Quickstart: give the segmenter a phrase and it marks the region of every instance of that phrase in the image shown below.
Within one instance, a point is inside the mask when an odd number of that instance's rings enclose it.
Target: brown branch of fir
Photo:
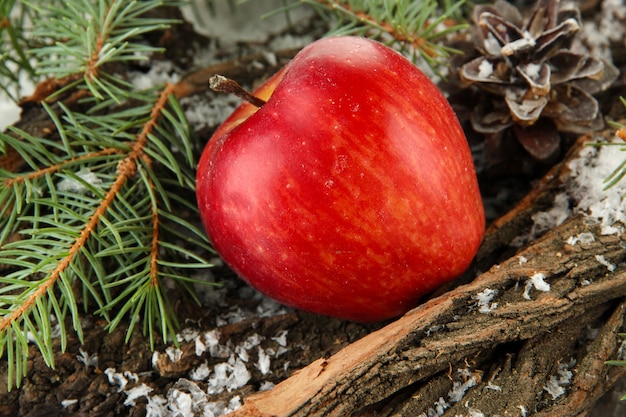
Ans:
[[[50,166],[12,178],[10,178],[4,181],[4,186],[8,188],[18,183],[22,183],[29,180],[33,180],[40,177],[60,171],[65,167],[82,161],[85,161],[102,156],[107,156],[121,153],[121,150],[114,148],[106,148],[96,152],[92,152],[78,156]]]
[[[91,55],[88,59],[87,64],[87,68],[84,75],[86,79],[90,81],[97,78],[99,73],[98,66],[97,64],[99,60],[100,53],[103,47],[108,39],[112,29],[110,25],[105,27],[97,34],[96,39],[96,44],[94,49]],[[113,22],[115,19],[109,19],[108,16],[111,12],[112,4],[108,8],[103,22]]]
[[[152,224],[153,226],[152,237],[150,259],[150,265],[151,287],[159,287],[158,274],[158,263],[159,247],[160,225],[160,218],[158,212],[158,207],[156,203],[153,203],[152,210]],[[155,191],[155,187],[153,181],[149,178],[149,184],[152,190],[153,196]]]

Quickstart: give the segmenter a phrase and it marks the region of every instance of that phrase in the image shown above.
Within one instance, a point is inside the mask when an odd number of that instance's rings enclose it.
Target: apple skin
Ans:
[[[306,47],[284,68],[253,93],[268,102],[259,109],[245,102],[214,132],[201,157],[197,175],[197,196],[201,218],[217,253],[243,279],[263,293],[288,306],[325,315],[362,322],[378,321],[398,316],[415,307],[421,297],[463,273],[470,264],[484,235],[485,225],[483,206],[468,143],[453,111],[439,89],[409,61],[381,43],[357,37],[336,37],[319,40]]]

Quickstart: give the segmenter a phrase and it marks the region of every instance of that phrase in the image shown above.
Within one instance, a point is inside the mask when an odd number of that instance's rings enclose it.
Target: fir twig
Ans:
[[[110,64],[145,58],[156,49],[137,41],[139,35],[169,26],[170,20],[144,18],[144,13],[163,4],[159,1],[100,0],[97,4],[81,0],[64,7],[28,3],[42,15],[61,16],[79,24],[79,28],[69,25],[66,30],[54,19],[44,20],[38,33],[51,37],[34,54],[45,66],[45,74],[63,82],[50,84],[59,88],[50,95],[34,98],[48,116],[55,131],[48,137],[38,137],[14,126],[0,136],[4,157],[0,161],[0,340],[0,354],[8,360],[9,386],[19,385],[27,370],[28,344],[35,344],[48,365],[54,366],[53,338],[59,336],[62,350],[67,346],[68,323],[82,340],[79,304],[106,319],[111,329],[128,319],[128,338],[137,322],[142,322],[153,347],[157,329],[163,338],[174,337],[177,324],[163,283],[168,280],[187,290],[200,281],[191,277],[189,271],[212,266],[201,256],[212,251],[204,233],[185,218],[197,211],[193,202],[195,160],[189,127],[170,83],[160,89],[141,91],[108,70]],[[79,103],[85,113],[71,109]]]
[[[445,1],[441,5],[437,0],[415,1],[394,1],[388,0],[382,1],[360,0],[301,0],[299,1],[325,13],[328,17],[333,16],[336,20],[336,26],[328,35],[365,35],[370,38],[378,39],[389,45],[393,44],[403,51],[412,55],[415,62],[418,55],[440,76],[438,68],[452,53],[459,52],[439,42],[443,38],[452,33],[467,28],[467,25],[456,20],[464,1],[451,2]]]

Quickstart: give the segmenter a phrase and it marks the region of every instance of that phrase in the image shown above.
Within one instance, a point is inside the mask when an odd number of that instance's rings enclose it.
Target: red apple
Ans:
[[[415,306],[421,297],[466,271],[484,235],[485,222],[482,203],[469,146],[453,111],[437,87],[407,59],[381,43],[357,37],[335,37],[316,41],[304,49],[283,69],[253,93],[266,102],[260,109],[245,102],[216,131],[205,149],[198,166],[197,195],[202,220],[214,247],[226,263],[253,287],[284,304],[304,310],[356,321],[376,321],[398,316]]]

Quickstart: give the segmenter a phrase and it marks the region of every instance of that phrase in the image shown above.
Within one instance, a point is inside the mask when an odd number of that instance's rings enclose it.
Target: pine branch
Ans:
[[[13,126],[0,135],[0,143],[5,154],[0,165],[0,270],[4,275],[0,277],[0,356],[7,355],[9,386],[19,385],[27,370],[28,345],[34,343],[49,366],[53,366],[52,337],[59,337],[65,350],[69,322],[82,341],[81,310],[91,311],[107,320],[111,330],[123,322],[129,322],[127,337],[133,332],[136,323],[141,322],[154,348],[157,331],[165,339],[174,336],[177,325],[164,283],[171,280],[194,300],[193,285],[204,282],[191,278],[189,271],[212,266],[202,256],[212,251],[204,233],[185,218],[198,211],[193,202],[195,160],[189,126],[174,95],[175,87],[169,83],[160,89],[141,91],[110,71],[131,60],[145,59],[156,49],[141,42],[140,35],[168,27],[172,20],[144,18],[146,12],[162,5],[159,1],[100,0],[96,5],[82,0],[57,6],[28,3],[40,14],[50,16],[36,31],[46,45],[33,52],[46,74],[61,82],[43,83],[29,101],[30,105],[40,105],[49,117],[54,133],[46,137],[37,137]],[[70,19],[79,26],[61,24],[60,19]]]
[[[467,25],[458,23],[456,19],[464,3],[462,0],[451,4],[446,1],[442,5],[436,0],[430,0],[417,2],[408,0],[400,1],[342,0],[299,0],[337,19],[336,27],[328,35],[365,35],[371,38],[378,39],[390,45],[395,45],[404,52],[412,55],[415,62],[418,55],[439,75],[438,67],[452,54],[459,52],[438,42],[442,39],[452,33],[465,29]]]

